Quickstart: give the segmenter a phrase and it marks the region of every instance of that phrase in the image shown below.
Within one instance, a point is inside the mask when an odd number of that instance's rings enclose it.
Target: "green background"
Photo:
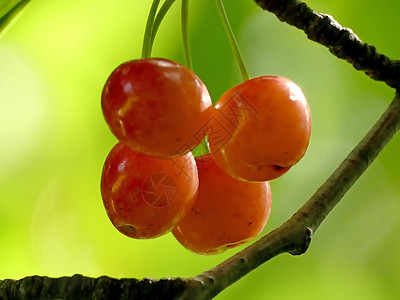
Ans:
[[[19,278],[36,274],[56,277],[78,273],[89,276],[142,277],[193,276],[219,263],[243,248],[233,249],[223,254],[209,257],[191,253],[178,244],[170,234],[154,240],[131,240],[115,230],[107,218],[99,192],[99,181],[103,162],[108,152],[116,142],[103,118],[100,105],[100,96],[104,82],[112,70],[122,62],[139,57],[146,18],[151,0],[85,0],[51,1],[37,0],[31,2],[15,23],[1,36],[0,44],[0,278]],[[309,149],[303,160],[286,175],[272,182],[273,202],[271,217],[263,233],[267,233],[291,216],[310,196],[344,158],[383,111],[395,94],[383,83],[374,82],[345,62],[336,58],[325,48],[307,39],[304,33],[279,21],[274,15],[263,11],[250,0],[226,0],[225,5],[251,76],[266,75],[281,75],[292,79],[303,89],[312,110],[313,130]],[[283,254],[266,263],[220,294],[216,299],[397,299],[400,295],[400,155],[400,139],[396,137],[350,191],[316,232],[308,252],[299,258]],[[195,71],[208,87],[214,101],[227,89],[240,82],[240,75],[218,16],[214,0],[203,0],[190,3],[190,37]],[[378,51],[399,59],[400,47],[400,0],[313,1],[306,2],[315,10],[333,15],[343,26],[352,28],[363,41],[375,45]],[[162,25],[156,39],[153,55],[183,62],[180,34],[179,5],[175,4]]]

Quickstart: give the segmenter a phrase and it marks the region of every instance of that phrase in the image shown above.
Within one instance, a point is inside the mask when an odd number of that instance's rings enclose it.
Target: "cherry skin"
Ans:
[[[219,139],[212,136],[208,138],[210,150],[220,167],[232,176],[241,180],[254,181],[262,181],[271,180],[284,174],[303,157],[308,147],[311,133],[311,116],[309,107],[305,97],[301,90],[295,83],[283,77],[273,76],[262,76],[245,81],[225,92],[216,103],[212,116],[227,134],[225,139]]]
[[[114,135],[122,142],[138,152],[157,157],[164,158],[177,157],[195,148],[204,138],[202,127],[210,117],[211,99],[207,89],[203,82],[190,70],[181,64],[166,59],[156,58],[148,58],[129,61],[122,64],[113,71],[107,80],[102,93],[102,108],[104,117]]]
[[[195,200],[198,189],[198,180],[197,169],[194,158],[190,152],[180,157],[169,159],[160,159],[138,153],[121,143],[117,143],[110,152],[104,164],[101,180],[101,194],[106,211],[113,225],[122,233],[130,237],[138,239],[144,239],[158,237],[172,230],[178,222],[191,208]]]
[[[206,255],[216,254],[250,241],[262,231],[269,217],[271,206],[271,190],[268,182],[247,182],[235,179],[224,172],[216,163],[210,153],[195,158],[199,175],[199,189],[197,198],[190,212],[180,220],[176,228],[172,231],[177,240],[186,248],[195,253]]]

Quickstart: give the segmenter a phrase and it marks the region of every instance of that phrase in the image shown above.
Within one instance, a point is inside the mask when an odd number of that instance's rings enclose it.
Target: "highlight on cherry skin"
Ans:
[[[230,175],[238,179],[250,181],[265,181],[274,179],[284,174],[304,156],[308,147],[311,133],[311,115],[308,103],[301,89],[289,79],[277,76],[262,76],[245,81],[225,92],[216,103],[212,113],[214,119],[218,120],[218,124],[223,124],[224,128],[229,128],[230,132],[229,138],[222,142],[218,139],[208,138],[210,150],[218,164]]]
[[[103,202],[108,216],[115,228],[125,235],[132,238],[141,239],[154,238],[165,234],[172,230],[181,218],[190,211],[197,195],[199,182],[196,164],[193,155],[189,152],[176,158],[166,159],[160,159],[136,152],[119,142],[112,149],[106,159],[103,169],[101,180],[101,191]]]
[[[180,221],[172,232],[176,238],[184,247],[193,252],[204,255],[217,254],[252,240],[262,231],[269,217],[271,208],[271,190],[268,182],[247,182],[235,179],[223,171],[217,164],[210,153],[195,158],[199,176],[199,192],[192,209]]]
[[[198,146],[204,138],[204,134],[199,130],[210,117],[212,103],[208,90],[199,77],[186,67],[170,60],[159,58],[145,58],[126,62],[117,67],[111,74],[105,84],[102,94],[102,108],[105,119],[116,138],[138,152],[157,157],[164,158],[176,157],[188,152]]]

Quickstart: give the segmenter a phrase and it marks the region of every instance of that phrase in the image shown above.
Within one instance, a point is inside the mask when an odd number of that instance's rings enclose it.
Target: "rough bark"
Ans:
[[[368,76],[375,80],[384,82],[390,86],[398,89],[400,86],[400,61],[392,59],[378,52],[374,46],[363,42],[359,38],[351,29],[341,26],[331,15],[315,12],[305,3],[298,0],[254,0],[260,7],[273,13],[281,20],[304,31],[309,39],[325,46],[336,56],[347,61],[351,64],[358,70],[364,71]]]

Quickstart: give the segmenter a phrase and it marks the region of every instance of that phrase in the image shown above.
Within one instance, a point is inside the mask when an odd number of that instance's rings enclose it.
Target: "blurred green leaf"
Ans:
[[[23,9],[30,1],[31,0],[0,0],[0,36],[8,25],[18,16]]]

